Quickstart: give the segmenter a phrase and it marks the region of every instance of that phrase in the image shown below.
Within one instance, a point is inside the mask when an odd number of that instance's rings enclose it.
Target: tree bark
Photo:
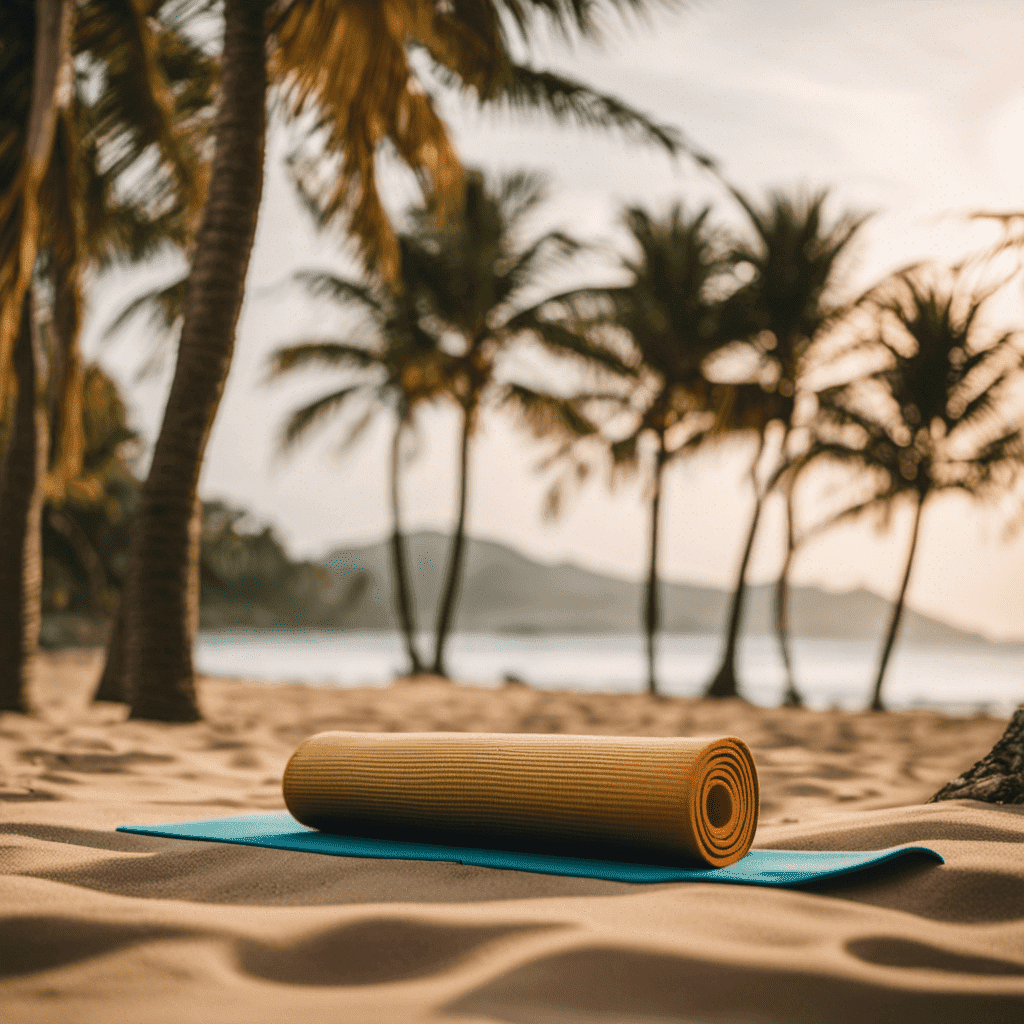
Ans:
[[[656,454],[652,482],[653,489],[650,511],[650,547],[649,568],[645,592],[644,619],[648,671],[647,686],[649,694],[657,696],[656,661],[656,636],[660,626],[660,610],[658,568],[659,523],[663,472],[666,460],[666,453],[663,433],[658,433],[658,448]]]
[[[943,787],[929,799],[929,803],[955,799],[969,799],[998,804],[1024,804],[1024,706],[1016,710],[1003,735],[990,752],[971,768]]]
[[[870,706],[871,711],[880,711],[885,710],[881,695],[884,679],[891,653],[893,649],[904,609],[905,599],[916,552],[920,525],[926,497],[922,495],[917,501],[908,555],[899,591],[894,603],[880,658]]]
[[[409,579],[404,536],[401,528],[399,482],[401,455],[401,444],[404,422],[400,416],[396,422],[390,454],[390,496],[393,524],[391,542],[393,585],[396,614],[401,628],[409,660],[409,674],[421,674],[423,667],[416,644],[415,617],[412,590]]]
[[[764,498],[758,486],[756,472],[762,449],[759,445],[750,473],[755,493],[755,504],[746,542],[733,592],[727,624],[725,648],[720,668],[705,691],[705,696],[712,698],[725,698],[738,696],[738,685],[736,669],[736,657],[746,595],[746,576],[755,541]]]
[[[32,289],[24,293],[21,319],[12,354],[12,370],[18,384],[7,451],[0,466],[0,710],[29,711],[27,691],[40,630],[42,573],[41,522],[48,442],[46,412],[38,398],[36,354],[33,334]]]
[[[215,125],[215,146],[208,197],[197,236],[184,307],[183,325],[174,377],[147,480],[143,486],[133,526],[126,589],[124,690],[132,700],[131,718],[186,722],[200,718],[195,692],[192,650],[196,502],[200,466],[230,366],[262,190],[267,77],[265,49],[265,4],[260,0],[226,0],[221,100]]]
[[[449,635],[461,585],[463,555],[464,551],[468,485],[468,456],[475,412],[475,407],[467,407],[465,411],[460,443],[460,453],[458,487],[459,491],[457,520],[451,542],[449,556],[436,625],[435,650],[432,671],[439,676],[448,677],[445,656],[445,648]]]
[[[79,349],[82,298],[79,268],[55,252],[52,271],[54,294],[52,323],[54,339],[48,385],[50,433],[49,466],[61,492],[68,482],[81,473],[84,451],[84,438],[82,416],[84,366]]]
[[[786,686],[782,703],[785,707],[803,707],[803,701],[795,683],[790,647],[789,622],[789,576],[796,549],[795,530],[793,508],[793,488],[789,487],[785,495],[787,532],[787,545],[785,557],[775,591],[775,623],[780,652],[786,675]]]

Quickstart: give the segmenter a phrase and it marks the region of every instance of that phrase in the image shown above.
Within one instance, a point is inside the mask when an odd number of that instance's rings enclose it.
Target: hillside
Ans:
[[[472,632],[555,633],[626,633],[638,630],[640,586],[636,582],[604,575],[568,563],[544,565],[498,543],[471,539],[467,543],[466,569],[456,623],[457,630]],[[791,621],[794,635],[868,640],[882,633],[890,607],[887,601],[863,589],[836,594],[813,587],[794,587],[791,598]],[[393,629],[389,547],[383,542],[336,551],[323,561],[341,587],[362,594],[345,617],[346,628]],[[724,590],[691,584],[665,583],[662,587],[664,632],[673,633],[717,633],[722,627],[729,595]],[[420,629],[432,626],[443,573],[448,538],[433,532],[420,532],[409,537],[410,564]],[[907,609],[901,632],[903,639],[932,643],[986,642],[984,638]],[[773,586],[764,584],[750,588],[745,629],[749,634],[771,633]],[[364,588],[354,588],[361,575]]]

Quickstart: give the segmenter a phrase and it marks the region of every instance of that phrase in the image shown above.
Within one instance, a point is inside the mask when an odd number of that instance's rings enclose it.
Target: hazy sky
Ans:
[[[537,59],[621,96],[665,122],[679,126],[695,144],[718,157],[731,179],[754,195],[771,186],[831,185],[837,210],[847,206],[881,211],[862,237],[850,285],[864,284],[916,257],[954,257],[987,239],[940,215],[975,209],[1024,209],[1024,8],[1018,0],[850,0],[843,2],[708,0],[685,11],[609,32],[604,47],[568,51],[547,46]],[[317,556],[334,545],[380,539],[387,530],[384,423],[344,462],[333,454],[330,432],[285,461],[275,457],[276,435],[286,411],[327,384],[313,379],[270,389],[261,384],[267,353],[279,343],[338,324],[288,290],[267,290],[300,266],[348,266],[331,241],[316,238],[296,206],[278,168],[282,147],[279,137],[271,147],[268,178],[235,359],[202,476],[202,494],[243,503],[275,524],[295,552]],[[615,217],[624,202],[641,202],[656,212],[677,197],[697,202],[715,196],[711,185],[683,161],[675,163],[653,149],[625,145],[614,136],[553,129],[541,115],[526,120],[479,112],[454,99],[446,107],[463,160],[497,170],[525,166],[549,172],[553,194],[542,219],[588,238],[622,241]],[[555,525],[541,522],[543,485],[532,470],[544,450],[496,418],[486,420],[473,451],[469,530],[547,560],[570,560],[622,575],[638,576],[645,561],[647,516],[636,486],[610,493],[595,479]],[[938,501],[926,515],[909,601],[920,609],[997,636],[1024,636],[1024,539],[1002,543],[1002,518],[977,514],[962,500]],[[744,480],[745,451],[677,464],[670,472],[665,505],[663,563],[666,576],[728,585],[733,579],[752,501]],[[838,589],[861,585],[890,596],[901,572],[910,521],[900,517],[880,536],[868,524],[829,535],[802,551],[794,577]],[[142,330],[101,349],[101,327],[128,297],[169,275],[165,266],[105,282],[93,305],[86,346],[128,387],[138,425],[152,438],[162,409],[168,379],[131,383],[145,343]],[[455,421],[440,412],[424,422],[420,455],[409,467],[405,489],[408,525],[448,529],[454,517]],[[781,557],[782,519],[773,505],[763,524],[752,573],[757,580],[772,577]],[[590,263],[589,277],[610,272]],[[722,201],[722,218],[736,218]]]

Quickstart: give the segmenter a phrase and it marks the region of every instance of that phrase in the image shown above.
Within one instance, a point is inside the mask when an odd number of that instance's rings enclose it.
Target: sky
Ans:
[[[994,236],[959,219],[971,210],[1024,210],[1024,12],[1018,0],[850,0],[840,2],[707,0],[642,20],[610,21],[601,47],[543,42],[532,58],[625,99],[715,156],[731,181],[756,199],[768,188],[831,187],[831,210],[876,211],[851,256],[846,283],[852,292],[914,259],[955,260]],[[283,283],[294,270],[307,267],[353,268],[339,236],[317,237],[296,203],[280,168],[287,141],[276,129],[268,147],[267,181],[233,365],[204,464],[200,493],[246,506],[275,527],[294,554],[317,558],[335,547],[378,540],[390,529],[386,490],[387,422],[382,417],[357,449],[340,459],[330,430],[284,459],[278,449],[279,428],[290,409],[327,389],[328,381],[313,376],[269,387],[265,382],[266,357],[277,346],[300,337],[340,331],[345,323]],[[724,223],[738,224],[737,213],[694,165],[606,133],[558,129],[541,114],[526,118],[479,110],[466,100],[447,96],[441,104],[463,162],[494,171],[528,167],[550,176],[550,197],[534,229],[558,226],[603,245],[607,255],[590,258],[550,288],[617,280],[613,253],[627,245],[617,219],[624,204],[638,203],[657,213],[673,202],[712,203]],[[569,561],[621,576],[639,578],[646,563],[648,519],[639,485],[610,488],[597,477],[576,495],[555,523],[541,515],[546,484],[535,468],[546,450],[496,414],[485,419],[472,448],[468,532],[502,542],[543,561]],[[920,610],[996,638],[1024,637],[1024,535],[1004,540],[1007,509],[981,512],[961,498],[940,498],[926,510],[908,603]],[[738,447],[678,463],[669,470],[664,502],[662,563],[664,578],[732,586],[753,502],[745,472],[751,452]],[[124,385],[136,424],[151,441],[159,424],[170,372],[137,381],[149,344],[143,327],[104,342],[104,327],[129,299],[175,273],[166,262],[101,280],[92,297],[84,347]],[[880,533],[871,522],[836,530],[800,550],[793,580],[839,591],[861,586],[890,597],[899,583],[911,526],[907,511]],[[406,526],[448,530],[454,521],[457,422],[439,410],[425,417],[403,482]],[[750,573],[755,582],[773,578],[781,561],[784,534],[781,506],[768,503]],[[410,195],[405,178],[388,175],[383,181],[395,214]],[[1007,327],[1024,326],[1024,304],[1011,302]]]

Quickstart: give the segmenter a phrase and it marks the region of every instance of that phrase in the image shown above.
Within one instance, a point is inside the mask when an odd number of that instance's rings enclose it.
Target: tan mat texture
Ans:
[[[320,733],[304,741],[294,753],[284,773],[283,792],[287,808],[300,823],[325,831],[478,847],[538,851],[639,862],[727,866],[745,855],[753,842],[758,820],[759,794],[756,770],[747,745],[735,738],[466,733],[373,733],[341,731]]]

